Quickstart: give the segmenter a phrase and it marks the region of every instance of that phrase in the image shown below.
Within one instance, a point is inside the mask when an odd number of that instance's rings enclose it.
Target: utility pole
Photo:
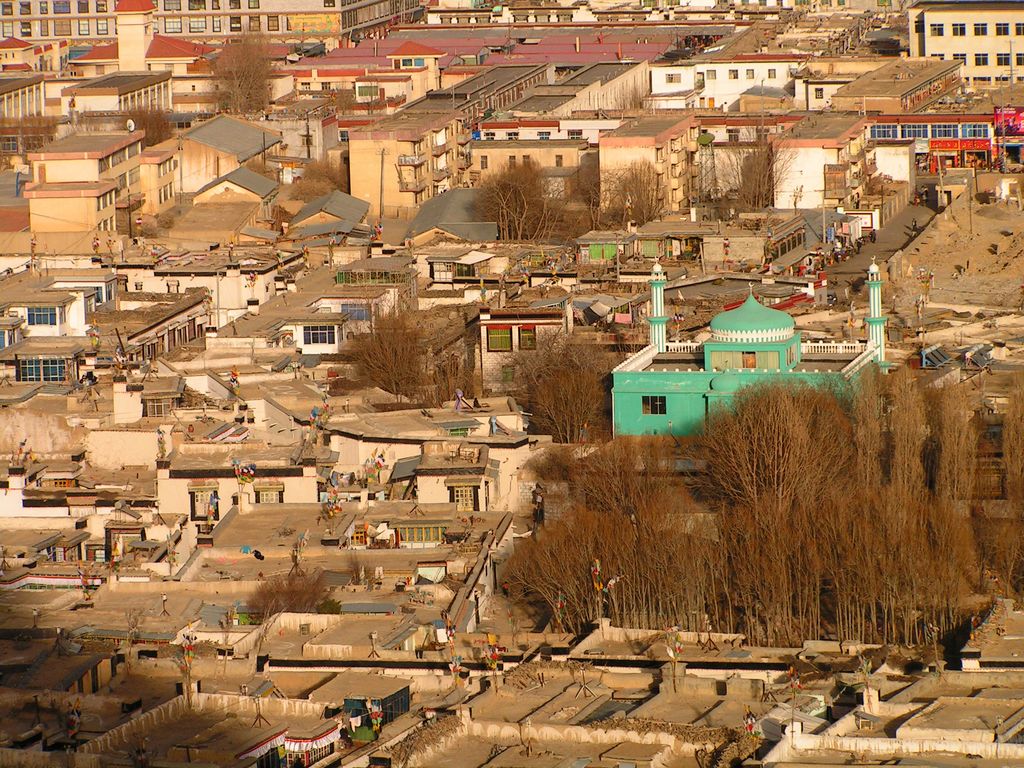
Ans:
[[[306,149],[306,154],[307,160],[311,159],[311,141],[312,137],[310,129],[310,119],[309,114],[310,110],[306,110],[305,115],[305,133],[303,134],[303,138]]]

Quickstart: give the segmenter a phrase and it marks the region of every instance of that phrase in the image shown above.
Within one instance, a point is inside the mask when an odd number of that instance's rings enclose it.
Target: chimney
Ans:
[[[125,376],[115,376],[113,384],[113,419],[115,424],[119,425],[135,423],[142,419],[143,411],[142,398],[143,384],[129,384]]]

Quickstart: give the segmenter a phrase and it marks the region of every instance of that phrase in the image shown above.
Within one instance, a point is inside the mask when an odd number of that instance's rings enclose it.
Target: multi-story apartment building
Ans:
[[[423,202],[454,187],[461,186],[472,159],[468,146],[470,135],[463,126],[461,113],[455,112],[402,112],[369,125],[349,130],[350,190],[352,195],[370,204],[370,217],[391,217],[412,218]]]
[[[681,211],[689,208],[696,168],[694,161],[699,130],[695,116],[691,115],[686,117],[672,116],[646,117],[628,121],[615,130],[601,136],[599,141],[602,187],[619,172],[636,163],[649,162],[655,169],[663,211]]]
[[[408,14],[420,4],[415,0],[155,0],[0,0],[0,36],[16,36],[27,41],[64,40],[80,43],[110,41],[116,33],[115,13],[134,10],[153,10],[157,33],[194,39],[217,39],[246,32],[259,32],[275,39],[286,40],[335,39],[386,25]]]
[[[661,109],[702,108],[735,111],[742,95],[751,92],[756,95],[759,90],[785,88],[792,82],[799,67],[810,57],[806,54],[786,53],[759,53],[731,54],[724,52],[718,55],[697,57],[684,61],[655,66],[650,69],[651,83],[650,105]]]
[[[825,113],[808,116],[776,140],[780,148],[779,159],[772,170],[775,175],[775,206],[782,209],[854,207],[858,203],[868,176],[867,159],[865,153],[865,129],[868,119],[857,114]]]
[[[1011,82],[1024,82],[1024,0],[920,0],[908,9],[911,57],[928,57],[961,62],[964,81],[979,87],[999,86]]]

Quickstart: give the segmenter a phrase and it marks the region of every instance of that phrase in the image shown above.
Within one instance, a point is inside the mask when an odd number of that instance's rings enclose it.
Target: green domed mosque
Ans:
[[[780,381],[802,382],[839,388],[850,386],[869,363],[884,363],[885,348],[885,319],[881,314],[881,278],[877,265],[871,264],[867,278],[869,296],[868,341],[803,342],[790,314],[763,305],[751,294],[740,307],[716,315],[710,323],[711,337],[703,342],[667,342],[666,334],[667,317],[664,310],[665,276],[660,264],[655,264],[651,278],[650,344],[615,368],[612,377],[613,428],[616,435],[691,434],[699,430],[713,408],[728,404],[737,391],[757,383]]]

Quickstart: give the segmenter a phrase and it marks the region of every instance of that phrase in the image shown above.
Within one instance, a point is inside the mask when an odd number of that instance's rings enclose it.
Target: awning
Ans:
[[[241,760],[249,758],[258,758],[285,744],[285,729],[275,735],[271,736],[259,744],[248,750],[237,754],[236,759]]]

